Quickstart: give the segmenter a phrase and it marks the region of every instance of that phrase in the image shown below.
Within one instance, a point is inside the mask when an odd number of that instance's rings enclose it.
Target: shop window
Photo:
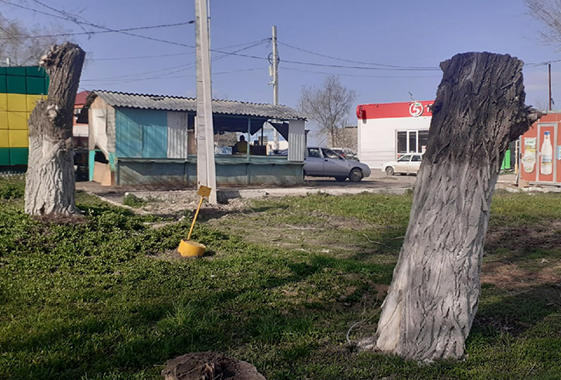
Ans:
[[[408,152],[407,149],[407,132],[405,131],[398,131],[397,134],[397,151],[398,155],[403,154]]]
[[[411,153],[416,153],[417,151],[417,131],[408,131],[409,141],[408,148],[408,152]]]
[[[418,131],[418,143],[419,151],[417,152],[423,153],[427,150],[426,149],[428,141],[428,130],[422,130]]]
[[[409,153],[423,153],[425,152],[428,139],[428,130],[412,130],[408,131],[397,131],[397,153],[398,157],[404,154]]]

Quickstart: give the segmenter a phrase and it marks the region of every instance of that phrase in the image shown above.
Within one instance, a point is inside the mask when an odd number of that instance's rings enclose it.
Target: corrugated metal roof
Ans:
[[[114,107],[121,107],[143,109],[151,109],[171,111],[183,111],[196,112],[197,107],[196,98],[192,98],[172,96],[143,94],[137,94],[107,91],[101,90],[93,90],[88,97],[88,106],[94,100],[95,96],[99,96],[110,105]],[[262,117],[272,119],[290,120],[291,119],[306,120],[306,116],[288,106],[224,100],[212,100],[213,114],[220,114]]]

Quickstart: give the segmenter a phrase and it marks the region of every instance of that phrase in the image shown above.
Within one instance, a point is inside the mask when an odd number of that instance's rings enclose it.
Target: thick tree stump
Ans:
[[[417,180],[408,228],[389,291],[382,307],[382,312],[375,337],[361,342],[362,347],[396,354],[409,359],[428,360],[443,358],[459,358],[464,354],[465,342],[477,311],[480,294],[480,275],[484,240],[488,225],[490,206],[501,165],[508,143],[524,133],[541,114],[524,105],[525,95],[523,87],[522,61],[509,56],[486,53],[467,53],[457,55],[441,64],[443,75],[432,110],[433,114],[427,148]]]
[[[240,380],[266,380],[256,369],[254,366],[246,362],[237,360],[229,357],[222,354],[209,351],[205,352],[192,353],[180,356],[167,362],[162,374],[165,380],[215,380],[219,379]]]
[[[46,70],[50,77],[50,83],[48,93],[48,99],[40,101],[30,115],[29,124],[29,155],[25,194],[25,212],[32,215],[69,214],[78,213],[75,204],[75,183],[72,141],[73,110],[85,55],[84,51],[77,45],[65,42],[62,46],[52,46],[47,55],[43,57],[40,63]]]

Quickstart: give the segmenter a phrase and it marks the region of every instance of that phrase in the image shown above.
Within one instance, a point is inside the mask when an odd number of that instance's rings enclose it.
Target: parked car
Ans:
[[[411,174],[417,174],[421,164],[422,160],[422,154],[414,153],[404,154],[403,156],[399,157],[397,161],[391,161],[383,164],[381,170],[390,176],[398,173],[402,175]]]
[[[360,182],[362,178],[370,176],[371,172],[370,168],[366,164],[352,160],[348,160],[338,154],[331,149],[327,148],[313,147],[307,147],[307,157],[305,157],[304,171],[304,175],[322,177],[333,177],[338,181],[342,182],[348,178],[352,182]]]
[[[332,150],[341,156],[347,159],[358,161],[359,161],[357,154],[355,153],[351,150],[347,148],[331,148],[331,150]]]

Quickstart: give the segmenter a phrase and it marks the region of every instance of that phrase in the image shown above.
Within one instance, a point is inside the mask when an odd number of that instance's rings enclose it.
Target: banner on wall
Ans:
[[[525,172],[529,173],[533,172],[536,162],[536,145],[537,139],[534,137],[524,137],[524,154],[521,161]]]

